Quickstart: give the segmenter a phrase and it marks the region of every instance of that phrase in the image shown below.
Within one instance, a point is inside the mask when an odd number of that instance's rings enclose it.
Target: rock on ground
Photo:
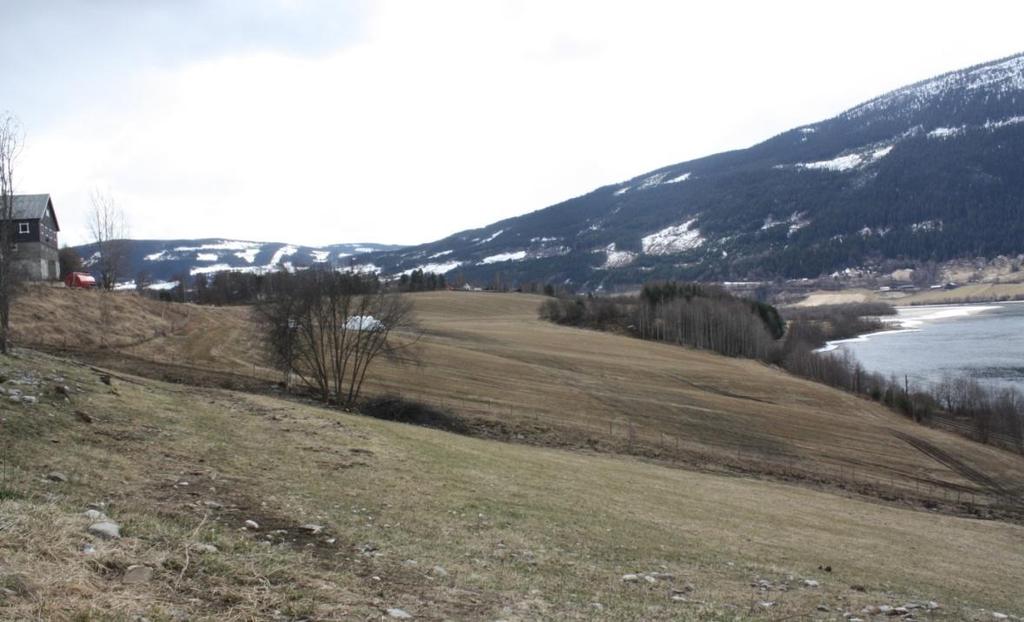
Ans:
[[[120,532],[120,526],[116,523],[112,521],[100,521],[89,526],[88,531],[92,534],[105,539],[117,539],[121,537]]]
[[[391,608],[387,610],[388,616],[394,619],[411,619],[414,617],[407,612],[399,608]]]

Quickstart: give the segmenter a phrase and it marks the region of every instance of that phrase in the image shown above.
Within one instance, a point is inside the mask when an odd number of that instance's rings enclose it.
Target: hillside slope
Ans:
[[[913,423],[876,404],[793,376],[759,363],[610,334],[558,326],[536,318],[541,297],[511,294],[435,292],[411,295],[422,330],[418,364],[384,364],[370,371],[369,393],[396,393],[452,412],[470,421],[478,435],[519,442],[642,456],[690,468],[752,473],[909,504],[969,513],[1019,516],[1024,488],[1024,460],[1021,456]],[[115,295],[138,334],[144,337],[146,323],[181,313],[191,319],[165,334],[153,330],[149,339],[132,339],[120,347],[76,346],[73,336],[54,336],[63,318],[78,315],[88,322],[99,322],[100,293],[38,287],[16,310],[13,322],[18,343],[72,350],[107,365],[164,378],[217,386],[265,387],[281,377],[263,366],[256,323],[249,308],[207,308],[149,301],[130,295]]]
[[[907,605],[916,619],[992,620],[992,611],[1020,615],[1019,578],[1024,572],[1021,526],[896,509],[788,485],[666,468],[627,458],[590,455],[474,439],[258,396],[172,385],[116,373],[107,385],[98,370],[23,351],[0,362],[5,387],[39,398],[35,405],[0,400],[6,477],[0,482],[0,615],[5,619],[301,620],[394,619],[404,613],[418,620],[652,620],[839,619]],[[100,518],[82,514],[90,504],[119,525],[121,538],[107,541],[87,531]],[[69,386],[67,402],[55,386]]]
[[[481,283],[545,281],[592,289],[662,278],[722,280],[813,277],[850,267],[874,265],[882,259],[933,260],[1021,253],[1024,249],[1024,177],[1019,172],[1024,156],[1024,54],[943,75],[888,93],[827,120],[795,128],[752,147],[667,166],[534,212],[419,246],[358,258],[389,274],[418,267]]]

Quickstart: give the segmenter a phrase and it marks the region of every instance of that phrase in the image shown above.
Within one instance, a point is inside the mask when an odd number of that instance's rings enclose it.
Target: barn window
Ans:
[[[22,222],[24,223],[19,223],[19,234],[26,234],[30,233],[30,223],[26,223]]]

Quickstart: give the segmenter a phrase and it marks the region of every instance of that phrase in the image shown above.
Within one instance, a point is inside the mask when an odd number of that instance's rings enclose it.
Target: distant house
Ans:
[[[12,219],[9,226],[13,227],[14,259],[13,269],[24,279],[37,281],[59,279],[58,256],[58,238],[59,226],[50,196],[46,193],[37,195],[17,195],[13,197]]]

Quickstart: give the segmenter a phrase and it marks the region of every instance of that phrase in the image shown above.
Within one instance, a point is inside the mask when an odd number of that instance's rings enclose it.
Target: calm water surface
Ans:
[[[873,334],[830,344],[842,351],[848,351],[869,370],[887,375],[894,374],[901,378],[906,374],[912,383],[924,384],[941,380],[944,374],[965,374],[985,382],[1001,386],[1013,386],[1024,392],[1024,303],[993,303],[989,304],[915,307],[900,309],[896,319],[903,329]]]

